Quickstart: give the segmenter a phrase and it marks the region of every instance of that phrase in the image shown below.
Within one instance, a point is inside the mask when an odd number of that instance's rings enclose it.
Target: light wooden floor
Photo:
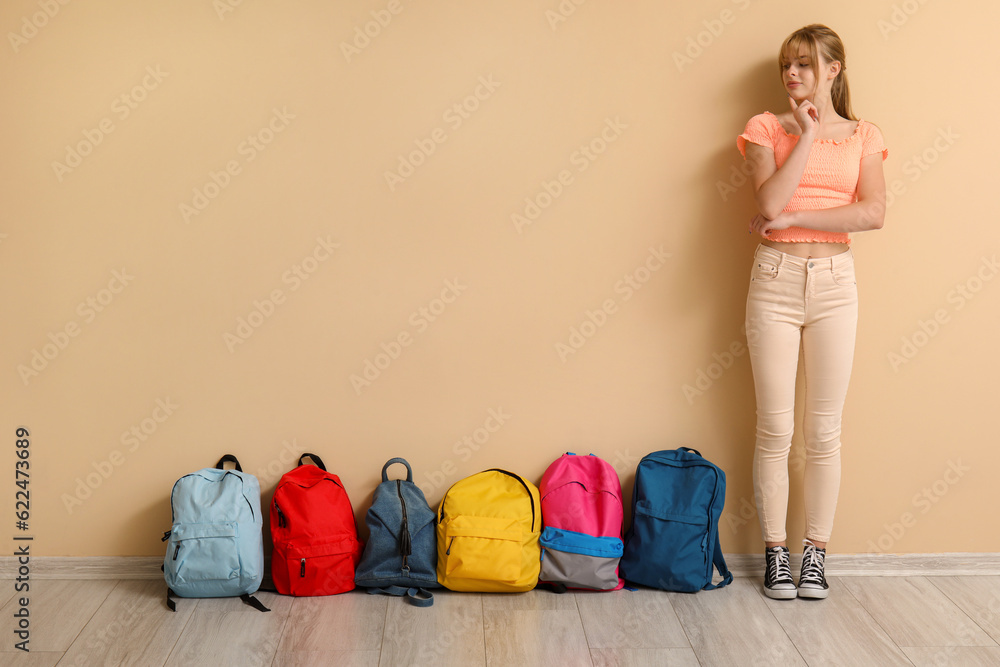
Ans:
[[[179,600],[176,614],[166,610],[162,580],[37,580],[31,582],[29,655],[14,649],[13,614],[16,608],[11,581],[5,581],[0,627],[0,665],[35,666],[66,665],[212,665],[287,665],[386,666],[409,665],[685,665],[963,665],[1000,665],[1000,576],[905,576],[831,578],[831,597],[824,601],[772,601],[760,594],[760,579],[738,578],[726,589],[689,595],[648,590],[556,595],[542,590],[510,595],[436,592],[433,608],[414,608],[401,600],[357,592],[326,598],[295,598],[259,593],[271,613],[260,613],[234,599]]]

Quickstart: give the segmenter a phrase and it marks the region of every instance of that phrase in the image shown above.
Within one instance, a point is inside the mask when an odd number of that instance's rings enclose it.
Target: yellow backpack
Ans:
[[[484,592],[521,592],[533,589],[537,583],[540,566],[540,548],[538,543],[541,528],[539,491],[532,483],[506,470],[490,469],[459,480],[447,491],[438,508],[437,539],[438,550],[437,573],[438,582],[449,590]]]

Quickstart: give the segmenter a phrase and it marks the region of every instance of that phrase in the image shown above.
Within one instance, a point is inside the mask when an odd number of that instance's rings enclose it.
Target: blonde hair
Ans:
[[[831,87],[831,95],[834,108],[839,115],[850,120],[858,120],[852,113],[849,88],[846,72],[846,55],[842,40],[833,30],[823,24],[810,24],[797,30],[786,38],[779,49],[778,60],[779,77],[783,77],[784,65],[797,57],[801,46],[807,46],[811,55],[811,67],[818,86],[820,55],[827,62],[840,61],[841,68]]]

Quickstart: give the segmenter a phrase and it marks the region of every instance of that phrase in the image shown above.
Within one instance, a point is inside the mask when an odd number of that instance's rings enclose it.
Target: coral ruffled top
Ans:
[[[884,161],[888,154],[880,131],[875,125],[860,119],[853,135],[842,140],[815,139],[799,184],[783,212],[828,208],[850,204],[856,202],[861,158],[880,151]],[[748,121],[744,133],[737,137],[737,146],[744,158],[746,141],[750,141],[773,150],[777,168],[781,167],[798,141],[800,135],[791,135],[786,132],[776,116],[768,111],[753,117]],[[769,240],[784,242],[821,242],[850,243],[849,234],[808,229],[794,226],[783,230],[775,230],[768,236]]]

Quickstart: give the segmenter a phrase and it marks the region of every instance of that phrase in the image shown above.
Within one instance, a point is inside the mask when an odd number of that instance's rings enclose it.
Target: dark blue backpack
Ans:
[[[726,566],[718,539],[718,524],[725,502],[725,475],[722,470],[702,457],[696,450],[684,447],[676,450],[664,450],[646,455],[637,466],[632,503],[632,524],[625,537],[624,555],[620,563],[621,575],[628,581],[669,591],[690,592],[720,588],[732,582],[733,578]],[[712,584],[713,564],[724,578],[719,584]]]
[[[356,572],[355,583],[359,586],[368,588],[368,592],[404,596],[414,605],[429,606],[433,603],[433,595],[425,589],[439,586],[436,573],[437,551],[435,513],[429,506],[422,491],[412,481],[412,469],[404,458],[392,458],[382,468],[382,481],[375,490],[372,505],[365,518],[370,534]],[[408,470],[406,480],[388,480],[387,470],[393,463],[402,463]]]

